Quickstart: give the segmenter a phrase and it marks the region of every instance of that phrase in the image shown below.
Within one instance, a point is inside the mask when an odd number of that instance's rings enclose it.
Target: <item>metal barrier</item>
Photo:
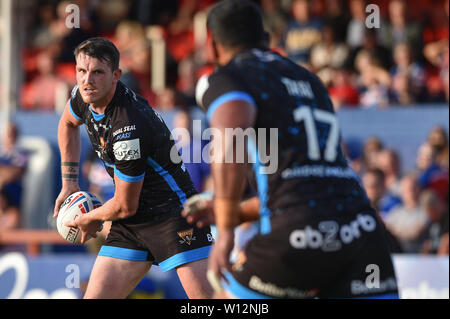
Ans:
[[[0,245],[22,244],[26,245],[26,251],[29,256],[36,256],[40,254],[41,250],[41,245],[46,244],[69,245],[74,245],[63,239],[59,233],[55,230],[20,230],[13,230],[2,232],[0,234]]]

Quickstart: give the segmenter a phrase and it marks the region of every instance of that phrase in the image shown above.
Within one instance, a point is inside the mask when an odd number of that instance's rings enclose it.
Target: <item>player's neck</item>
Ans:
[[[217,49],[218,51],[218,56],[217,61],[220,66],[224,66],[228,64],[235,56],[245,50],[242,48],[227,48],[220,46],[219,45]]]

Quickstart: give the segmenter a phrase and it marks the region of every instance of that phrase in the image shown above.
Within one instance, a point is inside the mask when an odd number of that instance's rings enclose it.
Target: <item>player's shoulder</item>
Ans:
[[[219,102],[222,99],[233,96],[245,96],[249,99],[251,99],[251,94],[245,82],[236,70],[230,65],[218,69],[213,73],[209,75],[204,75],[198,80],[195,93],[195,97],[198,105],[202,107],[204,110],[208,110],[212,104]]]
[[[78,85],[76,84],[73,88],[70,94],[69,103],[69,108],[71,113],[77,120],[81,121],[88,116],[89,109],[89,105],[83,101]]]
[[[149,136],[148,133],[159,127],[159,124],[165,124],[160,114],[155,111],[149,104],[147,100],[130,89],[123,84],[122,85],[118,86],[120,99],[115,102],[112,118],[112,126],[114,130],[113,133],[122,132],[132,130],[137,132],[133,133],[144,136]]]

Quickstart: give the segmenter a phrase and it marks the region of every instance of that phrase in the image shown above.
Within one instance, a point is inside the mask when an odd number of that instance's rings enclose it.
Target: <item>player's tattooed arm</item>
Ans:
[[[60,152],[62,167],[61,165],[62,181],[62,188],[55,202],[54,211],[54,217],[57,217],[61,205],[69,195],[79,190],[78,177],[78,163],[80,158],[81,148],[81,141],[79,127],[83,122],[77,120],[70,112],[70,102],[67,102],[66,107],[60,119],[58,127],[58,144]]]
[[[79,163],[77,162],[62,162],[61,164],[62,176],[63,180],[69,182],[74,182],[74,183],[78,182],[78,171]]]

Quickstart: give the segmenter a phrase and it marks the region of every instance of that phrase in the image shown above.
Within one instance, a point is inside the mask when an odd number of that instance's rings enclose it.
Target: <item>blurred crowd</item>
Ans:
[[[380,9],[380,28],[366,28],[366,19],[371,13],[366,11],[367,2],[363,0],[260,0],[266,27],[270,34],[270,47],[316,73],[328,88],[335,107],[376,108],[433,103],[449,103],[449,59],[448,28],[449,0],[417,1],[390,0],[376,1]],[[121,53],[120,67],[124,70],[122,79],[128,86],[149,100],[150,105],[162,111],[175,111],[174,121],[168,126],[190,130],[192,121],[190,107],[195,106],[195,83],[200,76],[212,71],[211,48],[207,48],[197,21],[204,23],[204,14],[214,0],[136,0],[58,1],[47,0],[32,2],[34,16],[28,26],[27,44],[22,53],[26,81],[21,90],[21,106],[26,110],[61,111],[75,82],[73,49],[78,43],[92,36],[102,36],[114,41]],[[370,200],[388,231],[393,252],[414,253],[448,254],[448,215],[449,149],[448,134],[443,127],[434,127],[417,150],[416,169],[406,173],[402,168],[402,160],[395,149],[386,148],[377,137],[368,137],[358,155],[347,153],[351,166],[359,175]],[[0,160],[0,230],[20,227],[20,182],[26,167],[27,155],[17,147],[18,128],[12,122],[2,133]],[[114,187],[111,180],[96,157],[90,155],[81,172],[90,183],[90,190],[106,200],[113,195]],[[166,47],[166,88],[152,90],[152,39],[164,39]],[[186,165],[198,191],[212,190],[209,166],[204,163]],[[66,28],[67,6],[71,3],[77,4],[81,11],[81,28]],[[195,153],[204,146],[201,141],[187,139],[177,141],[182,157]]]
[[[366,10],[370,2],[363,0],[259,0],[266,28],[270,35],[270,47],[316,73],[328,88],[335,107],[384,108],[389,106],[449,102],[449,46],[448,42],[449,0],[418,1],[393,0],[375,1],[379,9],[379,26],[376,11]],[[205,47],[205,14],[214,0],[102,0],[92,1],[80,0],[72,1],[42,0],[29,4],[32,15],[29,20],[26,45],[22,52],[26,80],[21,91],[21,104],[24,109],[37,110],[60,110],[64,105],[64,101],[75,82],[73,48],[87,37],[98,36],[107,37],[115,43],[121,52],[121,68],[125,71],[122,80],[130,87],[149,100],[153,107],[165,110],[180,106],[191,106],[195,104],[194,94],[196,81],[201,75],[212,71],[211,48]],[[166,47],[165,70],[165,88],[152,89],[152,39],[163,39]],[[66,9],[70,3],[77,4],[80,9],[80,28],[68,28],[66,22],[71,19],[72,12]]]
[[[442,127],[436,126],[430,131],[417,152],[415,169],[411,171],[404,171],[401,166],[401,159],[398,153],[393,149],[386,148],[378,138],[370,137],[365,141],[360,155],[350,159],[350,164],[362,179],[362,183],[373,206],[376,210],[391,236],[391,247],[395,252],[410,253],[433,253],[448,254],[449,250],[448,234],[449,230],[449,149],[448,134]]]

